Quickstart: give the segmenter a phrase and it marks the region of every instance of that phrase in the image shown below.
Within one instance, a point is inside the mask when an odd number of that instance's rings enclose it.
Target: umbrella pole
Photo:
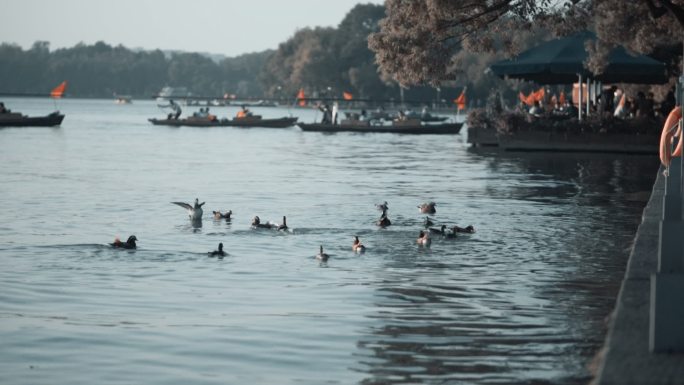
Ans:
[[[590,93],[591,81],[589,77],[587,77],[586,84],[587,93],[586,104],[586,116],[589,117],[590,113]]]
[[[578,120],[582,122],[582,106],[583,108],[582,99],[582,85],[583,83],[581,74],[578,74],[579,78],[579,83],[578,81],[579,86],[578,93]]]

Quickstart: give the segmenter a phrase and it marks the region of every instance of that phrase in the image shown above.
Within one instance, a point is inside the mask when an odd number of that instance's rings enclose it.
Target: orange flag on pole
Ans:
[[[346,100],[351,100],[353,99],[353,95],[351,93],[347,92],[343,92],[343,99]]]
[[[541,102],[544,98],[545,94],[545,90],[543,87],[533,93],[535,102]]]
[[[532,92],[528,95],[526,96],[521,92],[519,92],[519,99],[528,106],[530,106],[530,107],[534,105],[536,100],[536,96],[537,92]]]
[[[459,110],[461,110],[465,109],[466,105],[466,103],[465,88],[461,93],[458,98],[454,100],[454,102],[457,106],[458,111]]]
[[[51,91],[50,96],[54,98],[61,98],[63,95],[66,89],[67,83],[67,81],[63,81],[61,84],[56,87]]]
[[[303,88],[301,88],[298,93],[297,96],[297,98],[299,106],[303,107],[306,105],[305,96]]]

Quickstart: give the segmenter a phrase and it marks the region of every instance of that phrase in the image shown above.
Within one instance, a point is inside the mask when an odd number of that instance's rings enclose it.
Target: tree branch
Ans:
[[[642,0],[647,6],[650,12],[651,16],[654,20],[659,18],[668,13],[668,10],[676,19],[680,25],[684,27],[684,9],[680,6],[674,4],[669,0],[660,0],[661,6],[657,6],[652,0]]]
[[[662,6],[672,13],[675,17],[679,24],[684,27],[684,8],[681,6],[673,4],[670,0],[660,0]]]

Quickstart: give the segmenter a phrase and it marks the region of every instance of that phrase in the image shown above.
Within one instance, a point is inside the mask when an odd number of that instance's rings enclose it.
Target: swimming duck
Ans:
[[[387,216],[386,210],[383,210],[380,218],[377,222],[376,224],[381,227],[386,227],[392,224],[391,223],[391,222]]]
[[[436,203],[434,202],[427,202],[417,206],[419,209],[421,213],[432,214],[436,214],[436,208],[435,210]]]
[[[328,260],[329,259],[329,255],[323,252],[323,247],[321,244],[319,253],[315,256],[315,258],[324,262]]]
[[[135,235],[131,235],[124,244],[118,237],[116,237],[114,242],[109,244],[113,247],[116,248],[132,249],[136,249],[137,245],[136,244],[137,239]]]
[[[219,243],[218,248],[219,249],[211,252],[207,252],[210,257],[216,257],[214,256],[222,257],[226,255],[226,254],[223,250],[223,243]]]
[[[223,213],[219,210],[220,211],[212,211],[213,214],[215,219],[218,220],[223,219],[230,220],[230,218],[231,220],[232,210]]]
[[[352,250],[355,252],[359,253],[363,253],[365,252],[366,248],[360,241],[358,237],[359,236],[354,236],[355,239],[352,246]]]
[[[445,225],[443,225],[439,228],[435,228],[431,227],[428,229],[430,233],[434,234],[445,235],[447,226]]]
[[[383,203],[375,205],[378,210],[383,211],[387,211],[388,209],[388,205],[387,201],[384,201]]]
[[[180,206],[186,209],[188,212],[190,219],[194,221],[201,220],[203,213],[201,206],[205,204],[205,202],[199,203],[197,197],[193,207],[187,203],[181,202],[170,202]]]
[[[268,229],[272,228],[272,224],[268,223],[263,224],[260,222],[260,218],[257,216],[255,216],[251,224],[251,227],[255,229],[263,228],[267,228]]]
[[[453,239],[457,238],[457,233],[452,230],[453,231],[448,231],[443,234],[443,237],[447,239]]]
[[[435,224],[434,223],[427,215],[426,217],[423,224],[424,224],[424,227],[427,228]]]
[[[429,235],[429,232],[424,231],[420,231],[419,236],[416,241],[416,243],[422,246],[429,247],[431,244],[431,239]]]
[[[286,223],[286,218],[287,217],[283,216],[283,220],[282,224],[279,225],[275,228],[279,231],[287,231],[288,229],[288,227]]]
[[[475,230],[473,226],[471,225],[469,225],[464,228],[462,228],[458,226],[453,226],[452,231],[455,233],[475,233]]]

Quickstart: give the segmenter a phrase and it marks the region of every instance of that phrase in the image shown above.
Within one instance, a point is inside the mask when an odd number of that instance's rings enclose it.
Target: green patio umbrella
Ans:
[[[608,64],[602,74],[593,74],[583,66],[588,57],[585,45],[586,40],[595,40],[596,36],[590,32],[586,31],[570,36],[548,41],[521,53],[516,58],[500,61],[491,65],[491,69],[497,76],[522,79],[542,84],[569,84],[577,82],[579,76],[607,83],[663,84],[668,80],[665,74],[665,64],[661,62],[644,55],[633,56],[627,53],[624,48],[618,47],[612,50],[608,57]]]

